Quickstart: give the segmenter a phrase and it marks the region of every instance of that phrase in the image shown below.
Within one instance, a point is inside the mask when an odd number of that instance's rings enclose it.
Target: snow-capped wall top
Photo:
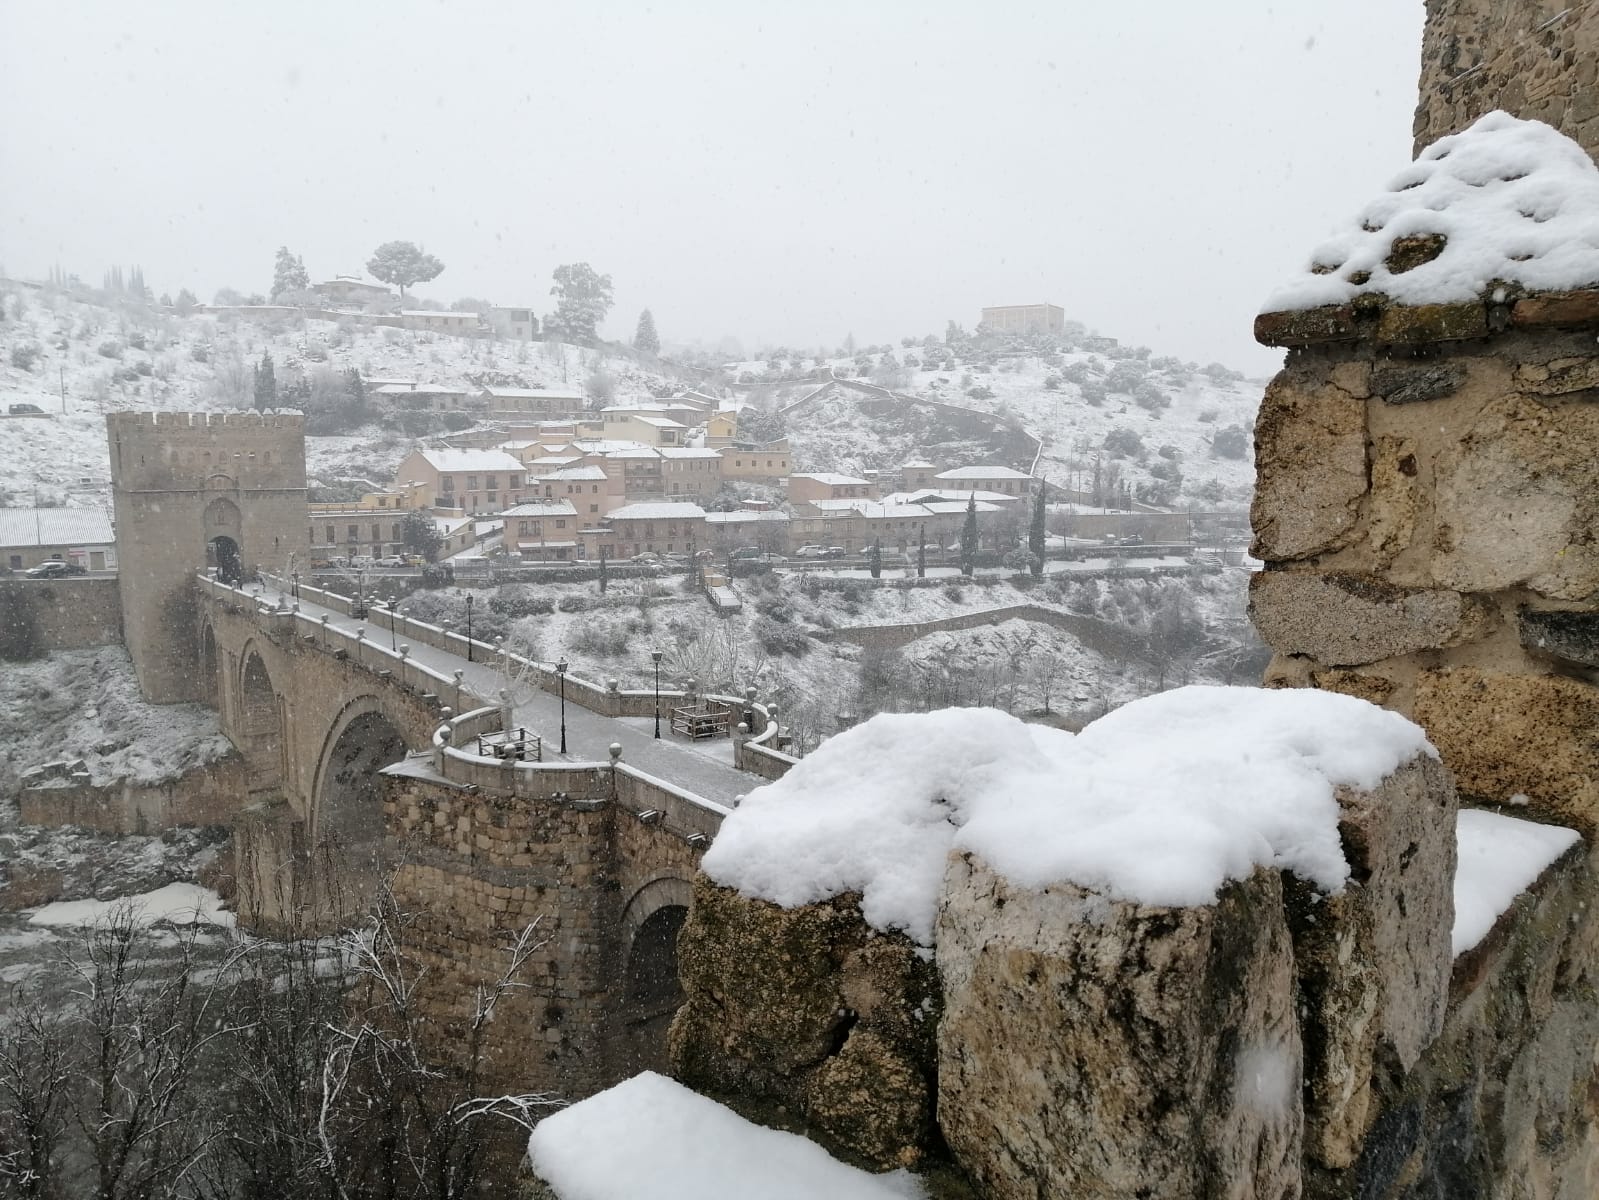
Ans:
[[[802,1200],[924,1200],[926,1192],[906,1170],[876,1175],[841,1162],[801,1135],[761,1127],[671,1079],[647,1071],[542,1119],[530,1135],[528,1155],[532,1167],[561,1200]]]
[[[1340,892],[1349,873],[1339,837],[1335,786],[1370,788],[1415,755],[1436,755],[1420,728],[1401,716],[1352,697],[1310,689],[1187,687],[1136,701],[1091,724],[1079,736],[1022,722],[994,709],[952,709],[926,714],[884,714],[831,738],[778,781],[752,792],[725,822],[701,866],[711,878],[748,896],[792,907],[858,891],[864,919],[875,928],[900,930],[930,946],[948,851],[967,848],[1020,887],[1070,882],[1122,900],[1161,906],[1208,905],[1228,880],[1244,879],[1262,864],[1289,869],[1329,893]]]
[[[1542,122],[1522,120],[1497,110],[1482,117],[1464,131],[1435,141],[1342,231],[1316,249],[1305,271],[1268,296],[1261,312],[1285,312],[1346,303],[1363,293],[1379,293],[1402,305],[1460,303],[1483,297],[1495,280],[1535,291],[1568,290],[1599,284],[1599,169],[1578,144]]]

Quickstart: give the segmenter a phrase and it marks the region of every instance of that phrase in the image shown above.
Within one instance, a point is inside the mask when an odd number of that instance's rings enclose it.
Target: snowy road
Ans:
[[[569,700],[565,705],[567,754],[559,754],[562,703],[557,693],[545,692],[526,680],[510,683],[515,723],[542,737],[544,761],[607,762],[610,743],[621,743],[623,761],[668,783],[729,807],[736,799],[766,781],[732,766],[731,742],[725,739],[691,744],[670,736],[664,708],[661,740],[653,738],[653,718],[617,719],[594,713]],[[461,669],[465,686],[493,703],[508,682],[497,662],[471,662],[449,651],[411,642],[410,659],[448,676]],[[388,645],[389,632],[302,598],[299,611],[316,620],[326,617],[331,628],[348,632],[364,627],[372,644]]]

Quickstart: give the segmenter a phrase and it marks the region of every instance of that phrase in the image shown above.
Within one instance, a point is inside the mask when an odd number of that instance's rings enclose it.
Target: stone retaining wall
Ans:
[[[175,778],[151,784],[138,784],[124,779],[100,786],[81,781],[26,787],[19,793],[19,818],[23,823],[50,826],[77,826],[111,834],[146,834],[181,826],[231,825],[247,785],[247,773],[243,757],[234,752],[214,762],[196,767]]]

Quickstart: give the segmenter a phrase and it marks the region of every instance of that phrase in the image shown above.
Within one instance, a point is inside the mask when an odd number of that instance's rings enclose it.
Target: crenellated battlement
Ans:
[[[262,413],[250,411],[225,413],[169,412],[127,412],[107,414],[108,430],[128,436],[137,436],[154,427],[167,431],[178,429],[219,430],[269,429],[304,433],[304,415],[297,413]]]

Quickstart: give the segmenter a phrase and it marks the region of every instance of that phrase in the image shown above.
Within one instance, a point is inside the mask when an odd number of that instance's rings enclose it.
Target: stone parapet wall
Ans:
[[[1024,1200],[1050,1195],[1296,1198],[1307,1176],[1345,1181],[1445,1027],[1450,985],[1456,802],[1452,778],[1436,759],[1424,754],[1402,764],[1371,788],[1336,788],[1340,838],[1352,882],[1336,895],[1324,895],[1290,873],[1264,868],[1224,886],[1213,905],[1145,906],[1068,883],[1029,888],[1010,882],[973,853],[956,848],[947,859],[932,951],[866,925],[854,893],[791,908],[748,898],[701,875],[680,944],[686,1001],[671,1029],[672,1070],[682,1081],[769,1125],[800,1128],[838,1155],[878,1170],[898,1166],[967,1179],[985,1198]]]
[[[1497,109],[1549,123],[1593,153],[1599,150],[1599,3],[1594,0],[1427,0],[1419,96],[1414,125],[1416,152],[1443,135],[1460,130],[1481,114]]]

